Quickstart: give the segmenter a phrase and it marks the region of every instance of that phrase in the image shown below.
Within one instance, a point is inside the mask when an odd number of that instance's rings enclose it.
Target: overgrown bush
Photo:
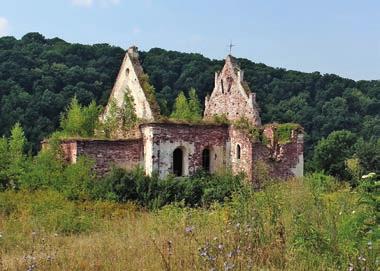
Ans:
[[[245,188],[243,176],[235,176],[230,173],[226,173],[222,175],[212,175],[201,172],[191,177],[185,177],[177,178],[173,176],[169,176],[164,179],[160,179],[157,175],[145,176],[144,172],[140,169],[132,171],[127,171],[119,168],[115,168],[106,176],[104,180],[98,180],[93,191],[94,198],[99,198],[115,200],[120,202],[135,201],[146,207],[153,208],[161,207],[174,202],[184,201],[185,205],[190,206],[209,205],[215,201],[222,202],[232,197],[233,193]]]

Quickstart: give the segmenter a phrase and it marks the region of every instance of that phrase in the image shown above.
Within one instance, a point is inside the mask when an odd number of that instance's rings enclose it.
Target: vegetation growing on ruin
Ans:
[[[303,132],[302,128],[299,124],[293,123],[285,123],[283,124],[275,124],[275,135],[277,138],[277,139],[280,144],[284,144],[287,143],[291,141],[292,131],[299,131]]]
[[[29,149],[36,153],[42,140],[57,129],[60,125],[61,114],[70,103],[75,95],[81,105],[88,106],[94,99],[98,105],[105,105],[107,101],[125,52],[122,48],[115,47],[105,44],[85,45],[68,43],[58,38],[48,39],[37,33],[29,33],[19,39],[12,37],[0,37],[0,135],[8,135],[12,126],[18,121],[24,127]],[[300,123],[305,130],[305,150],[307,170],[322,170],[312,160],[318,141],[329,136],[333,131],[348,130],[355,134],[358,140],[375,146],[380,136],[379,100],[380,86],[378,81],[355,81],[330,74],[305,73],[278,68],[274,68],[245,59],[237,59],[244,72],[246,80],[252,90],[256,92],[257,101],[261,109],[262,122]],[[213,88],[215,70],[220,70],[223,64],[223,60],[211,60],[199,54],[190,54],[154,48],[147,52],[139,52],[142,66],[155,90],[163,114],[169,116],[176,98],[181,90],[185,90],[186,97],[190,88],[195,88],[201,101]],[[374,148],[364,148],[369,156]]]
[[[99,115],[101,111],[101,107],[97,105],[95,101],[93,101],[87,106],[83,106],[79,104],[78,100],[75,95],[65,112],[61,115],[60,128],[61,128],[60,135],[63,137],[94,137],[95,131],[99,126]]]
[[[255,142],[260,141],[262,138],[262,129],[254,125],[246,118],[243,117],[233,123],[234,127],[241,130],[245,132],[250,139]]]
[[[121,120],[122,129],[127,130],[131,129],[131,128],[135,127],[138,122],[138,119],[135,110],[135,105],[134,100],[129,90],[127,89],[124,95],[124,99],[122,108],[121,108],[119,113]]]
[[[214,115],[213,116],[213,117],[211,121],[212,121],[217,124],[227,125],[231,123],[228,119],[226,115],[227,114],[216,114]]]
[[[244,181],[244,176],[232,176],[228,171],[213,175],[200,172],[193,177],[160,179],[155,175],[148,177],[139,169],[128,171],[116,168],[103,178],[92,175],[92,161],[80,156],[76,164],[68,164],[61,160],[58,147],[44,148],[36,157],[26,153],[27,141],[21,126],[17,123],[11,131],[11,136],[0,138],[0,266],[5,269],[16,270],[63,270],[93,270],[95,265],[100,270],[130,269],[161,270],[197,270],[224,269],[228,266],[229,270],[266,269],[295,270],[374,270],[378,269],[378,256],[380,251],[378,206],[379,202],[378,175],[367,171],[358,150],[347,151],[346,146],[353,142],[352,134],[341,132],[322,143],[317,153],[328,150],[344,161],[350,183],[319,173],[286,182],[271,179],[263,167],[254,172],[260,180],[260,190],[256,191]],[[337,169],[333,164],[341,160],[330,160],[331,168]]]
[[[158,117],[160,114],[160,108],[157,102],[156,97],[155,90],[154,86],[150,84],[149,80],[149,76],[146,74],[142,74],[138,76],[139,81],[142,88],[149,104],[151,108],[152,112],[155,117]]]
[[[198,97],[194,88],[192,88],[189,93],[189,98],[186,97],[183,91],[180,92],[176,99],[174,104],[173,111],[170,116],[171,119],[175,121],[182,121],[192,123],[198,123],[202,120],[202,116],[201,105]]]

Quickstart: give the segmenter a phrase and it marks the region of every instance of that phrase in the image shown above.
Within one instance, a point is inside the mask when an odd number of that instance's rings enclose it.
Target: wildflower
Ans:
[[[199,250],[200,256],[202,257],[206,257],[208,255],[207,250],[207,248],[205,247],[201,247]]]
[[[357,212],[354,210],[353,209],[352,214],[355,214]]]
[[[354,267],[352,263],[349,263],[348,271],[354,271]]]
[[[372,242],[370,241],[366,244],[368,245],[368,249],[370,249],[371,251],[372,247]]]
[[[216,237],[214,237],[213,240],[215,241],[219,238]]]
[[[1,232],[0,233],[0,238],[4,237],[3,236]]]
[[[192,226],[188,226],[185,228],[185,232],[188,233],[192,233],[194,229],[194,227]]]
[[[34,230],[32,233],[32,236],[35,236],[36,234],[36,232]]]
[[[219,250],[222,250],[224,248],[223,244],[219,244],[218,247]]]
[[[240,228],[240,223],[238,223],[234,226],[237,228]]]
[[[224,270],[226,271],[233,270],[234,266],[234,264],[232,263],[224,262]]]
[[[372,172],[366,175],[363,175],[362,178],[363,179],[371,178],[376,176],[376,173]]]
[[[358,259],[360,261],[366,261],[366,260],[363,256],[359,256]]]

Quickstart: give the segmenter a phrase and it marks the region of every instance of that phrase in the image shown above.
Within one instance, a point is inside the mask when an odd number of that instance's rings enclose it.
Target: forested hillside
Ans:
[[[29,33],[18,40],[12,37],[0,37],[0,134],[8,135],[12,126],[19,120],[34,151],[38,148],[40,140],[55,130],[59,125],[60,116],[75,94],[80,103],[87,105],[94,99],[99,104],[105,104],[115,79],[124,54],[123,49],[105,44],[85,45],[68,43],[58,38],[48,39],[37,33]],[[311,156],[313,147],[317,141],[334,131],[343,129],[351,131],[356,139],[362,138],[366,141],[376,141],[380,135],[380,81],[356,81],[342,78],[335,75],[315,73],[305,73],[270,67],[244,59],[238,59],[245,72],[245,79],[257,94],[257,99],[262,111],[263,122],[298,122],[306,129],[307,155]],[[223,60],[211,60],[199,54],[182,53],[155,48],[147,52],[141,52],[140,56],[143,66],[156,90],[162,113],[169,114],[175,99],[182,89],[186,94],[193,86],[197,91],[203,102],[205,96],[213,90],[214,72],[222,68]]]

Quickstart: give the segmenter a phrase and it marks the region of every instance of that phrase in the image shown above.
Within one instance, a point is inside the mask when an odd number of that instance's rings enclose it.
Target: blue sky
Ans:
[[[37,31],[49,38],[57,36],[71,42],[90,44],[103,42],[127,48],[130,44],[137,44],[143,51],[155,47],[186,52],[198,52],[210,58],[223,59],[228,52],[227,45],[231,40],[238,45],[233,50],[233,55],[246,58],[272,66],[308,72],[335,73],[342,76],[354,79],[380,79],[380,0],[243,0],[239,1],[227,0],[100,0],[0,0],[0,35],[12,35],[18,38],[31,31]]]

